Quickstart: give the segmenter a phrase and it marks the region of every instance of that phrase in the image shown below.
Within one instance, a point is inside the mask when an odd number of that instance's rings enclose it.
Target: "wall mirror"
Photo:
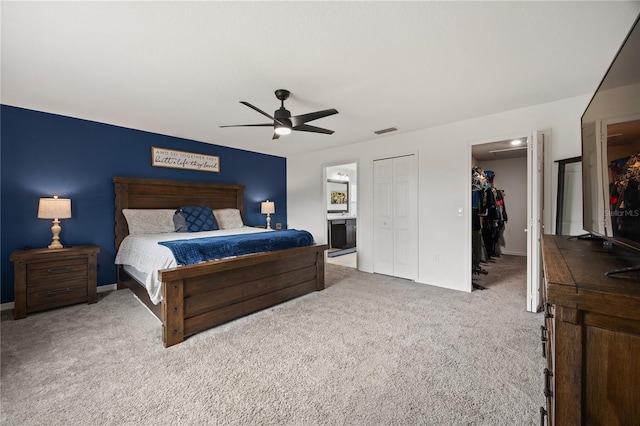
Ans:
[[[556,235],[579,235],[583,233],[582,212],[582,157],[575,157],[556,161],[558,164],[558,183],[557,198],[556,221]]]
[[[343,213],[349,211],[349,182],[331,180],[327,180],[327,213]]]

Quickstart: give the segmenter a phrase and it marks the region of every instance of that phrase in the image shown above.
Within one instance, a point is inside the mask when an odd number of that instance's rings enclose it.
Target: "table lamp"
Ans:
[[[266,229],[272,229],[270,225],[270,214],[276,213],[275,212],[275,203],[268,200],[265,200],[267,201],[261,203],[261,213],[267,215],[266,224]]]
[[[40,198],[38,213],[38,218],[45,219],[53,219],[53,225],[51,228],[53,236],[52,243],[47,247],[50,249],[63,248],[63,246],[59,240],[59,235],[61,231],[60,223],[59,219],[71,218],[71,200],[69,199],[58,198],[58,196],[54,196],[53,198]]]

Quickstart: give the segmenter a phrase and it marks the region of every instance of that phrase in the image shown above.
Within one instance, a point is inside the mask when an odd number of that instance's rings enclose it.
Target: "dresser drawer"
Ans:
[[[59,282],[39,285],[36,287],[32,287],[27,290],[27,311],[32,311],[52,308],[73,303],[78,303],[87,301],[88,294],[87,289],[87,284],[86,279],[67,280],[62,283]]]
[[[64,280],[83,279],[86,286],[87,270],[87,258],[70,259],[55,261],[29,263],[27,267],[27,286],[36,285],[49,283]]]

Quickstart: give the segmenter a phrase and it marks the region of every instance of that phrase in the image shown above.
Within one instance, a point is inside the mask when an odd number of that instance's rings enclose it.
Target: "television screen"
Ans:
[[[583,219],[584,229],[593,234],[633,248],[640,249],[640,32],[639,17],[635,23],[604,77],[582,117]]]

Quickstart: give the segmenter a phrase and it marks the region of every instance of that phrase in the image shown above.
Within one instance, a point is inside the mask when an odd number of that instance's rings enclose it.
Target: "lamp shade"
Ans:
[[[275,213],[275,206],[274,202],[268,201],[269,200],[266,201],[261,203],[261,213],[264,214],[271,214]]]
[[[71,218],[71,199],[58,198],[56,195],[54,198],[41,198],[39,202],[38,216],[36,217],[43,219],[64,219]]]

